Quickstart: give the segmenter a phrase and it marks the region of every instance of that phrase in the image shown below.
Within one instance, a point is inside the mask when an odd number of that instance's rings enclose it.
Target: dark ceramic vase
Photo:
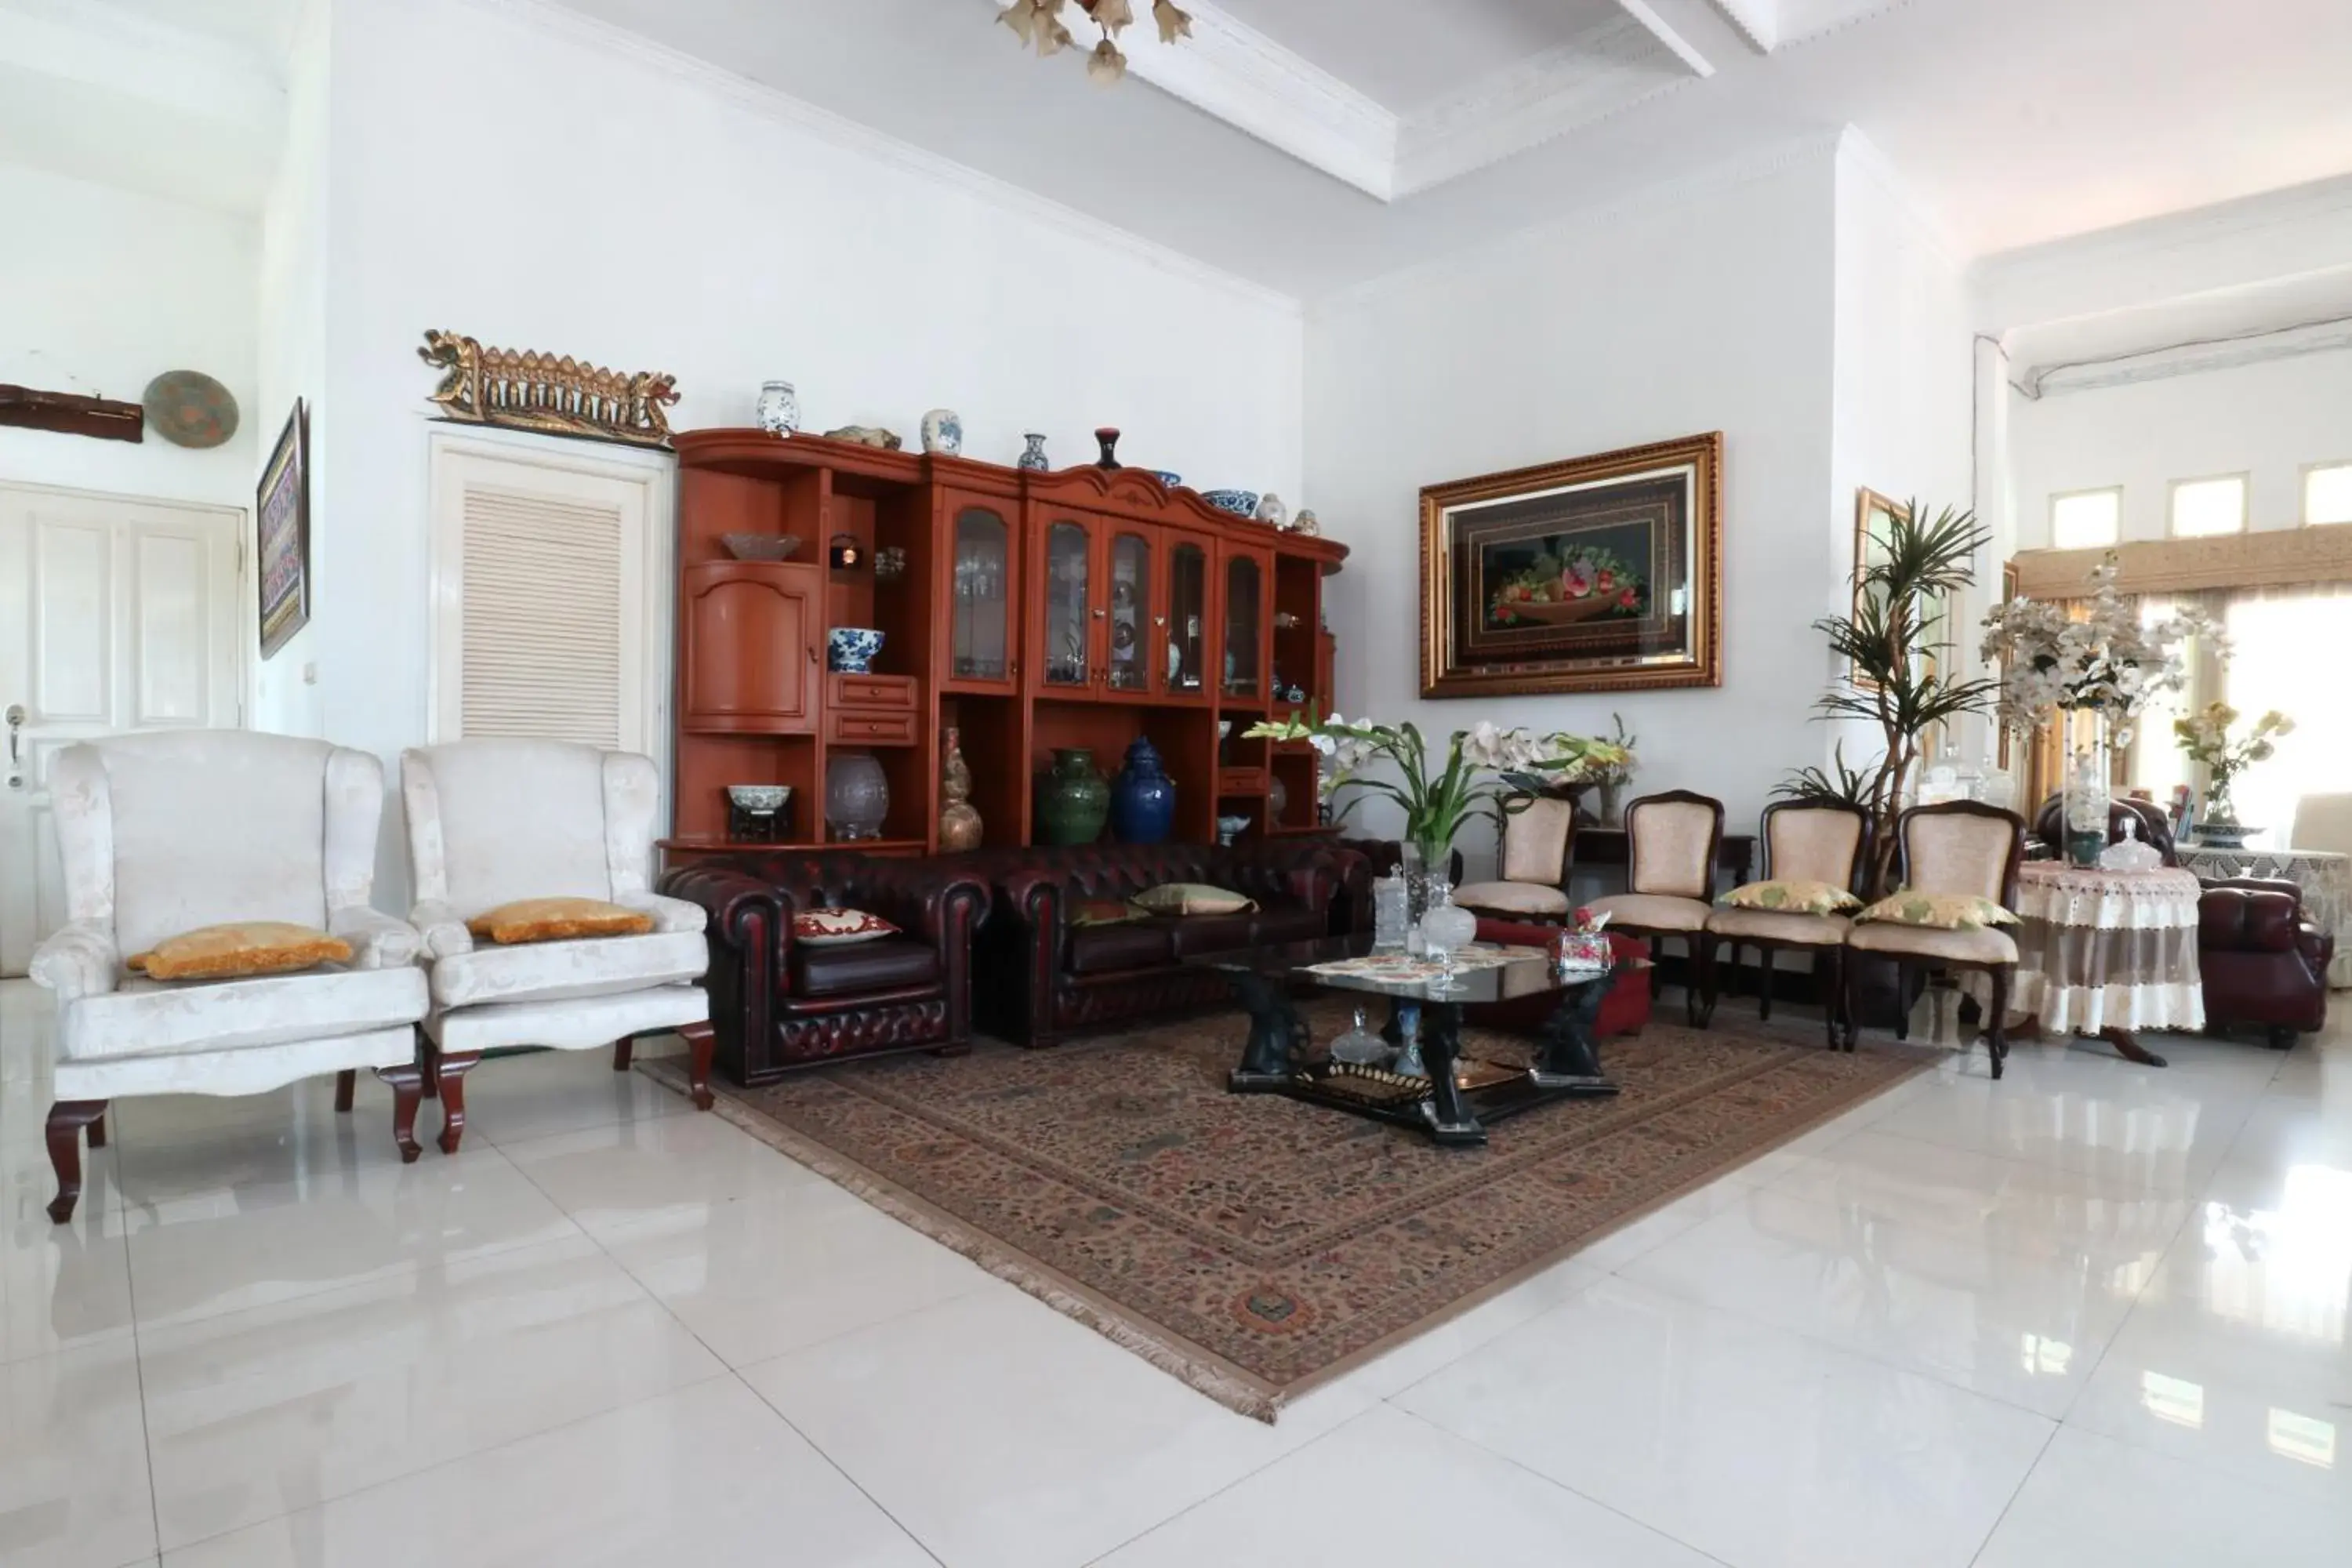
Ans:
[[[1109,789],[1094,765],[1090,748],[1055,748],[1053,766],[1040,792],[1038,812],[1044,836],[1049,844],[1059,846],[1091,845],[1100,837],[1109,807]]]
[[[1161,758],[1148,737],[1139,737],[1128,747],[1123,768],[1110,786],[1109,820],[1114,839],[1123,844],[1155,845],[1165,841],[1171,830],[1177,787],[1164,771]]]

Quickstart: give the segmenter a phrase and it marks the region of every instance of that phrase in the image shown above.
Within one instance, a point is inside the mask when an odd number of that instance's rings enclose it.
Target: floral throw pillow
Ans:
[[[856,910],[842,908],[819,908],[795,912],[793,919],[793,942],[816,946],[864,942],[899,932],[901,928],[881,917]]]
[[[1863,901],[1843,888],[1824,881],[1791,878],[1745,884],[1721,896],[1717,902],[1734,908],[1794,914],[1823,915],[1857,908]]]
[[[1864,909],[1853,918],[1858,922],[1878,921],[1943,930],[1964,930],[2017,923],[2017,916],[1996,901],[1978,895],[1934,894],[1901,890]]]

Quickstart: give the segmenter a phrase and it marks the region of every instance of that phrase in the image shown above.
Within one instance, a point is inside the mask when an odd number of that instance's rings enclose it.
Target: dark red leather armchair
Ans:
[[[717,1060],[737,1081],[750,1085],[773,1080],[792,1068],[918,1047],[952,1055],[970,1048],[973,938],[991,904],[985,879],[955,862],[875,858],[846,851],[748,854],[681,867],[663,877],[660,891],[701,904],[709,911],[709,988]],[[853,908],[881,916],[902,928],[900,934],[855,943],[815,945],[793,941],[792,915],[819,907]]]
[[[1063,1035],[1183,1009],[1229,1003],[1232,986],[1223,974],[1178,962],[1192,954],[1318,938],[1328,933],[1335,906],[1353,879],[1370,886],[1363,858],[1313,838],[1214,846],[1179,844],[1036,848],[977,857],[992,881],[992,911],[978,942],[979,1017],[985,1031],[1029,1046],[1055,1045]],[[1070,922],[1080,902],[1120,900],[1172,881],[1205,883],[1245,895],[1260,906],[1255,911],[1223,916],[1157,917],[1134,923],[1076,927]]]
[[[2199,962],[2209,1029],[2240,1026],[2262,1027],[2274,1047],[2289,1047],[2296,1032],[2315,1032],[2325,1026],[2334,937],[2305,919],[2299,887],[2286,879],[2200,879]],[[2179,864],[2168,816],[2155,804],[2125,797],[2110,803],[2109,841],[2120,839],[2126,815],[2138,817],[2141,836],[2161,852],[2168,866]],[[2052,796],[2035,816],[2034,835],[2048,846],[2063,843],[2062,797]]]

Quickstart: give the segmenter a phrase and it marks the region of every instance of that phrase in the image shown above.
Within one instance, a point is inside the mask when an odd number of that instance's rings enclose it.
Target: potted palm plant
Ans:
[[[1814,703],[1820,718],[1863,721],[1878,731],[1878,755],[1859,768],[1847,764],[1841,742],[1829,769],[1808,767],[1792,773],[1774,793],[1794,800],[1832,802],[1860,807],[1872,829],[1862,896],[1871,901],[1893,892],[1894,869],[1898,846],[1894,827],[1921,767],[1923,737],[1965,714],[1988,711],[2000,688],[1994,679],[1956,676],[1942,633],[1947,608],[1974,580],[1973,561],[1990,538],[1971,511],[1945,508],[1929,520],[1916,501],[1889,513],[1875,557],[1857,563],[1852,612],[1814,622],[1851,676]]]

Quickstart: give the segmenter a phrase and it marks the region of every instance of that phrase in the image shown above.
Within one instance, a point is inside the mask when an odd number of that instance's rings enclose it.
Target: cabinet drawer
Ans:
[[[832,709],[886,710],[910,711],[917,706],[917,682],[911,677],[833,672],[828,673],[828,703]]]
[[[872,712],[835,709],[827,712],[826,739],[833,743],[892,746],[915,744],[917,737],[917,716],[912,712]]]
[[[1218,771],[1218,789],[1220,796],[1240,796],[1262,795],[1268,792],[1270,775],[1266,770],[1226,767]]]

